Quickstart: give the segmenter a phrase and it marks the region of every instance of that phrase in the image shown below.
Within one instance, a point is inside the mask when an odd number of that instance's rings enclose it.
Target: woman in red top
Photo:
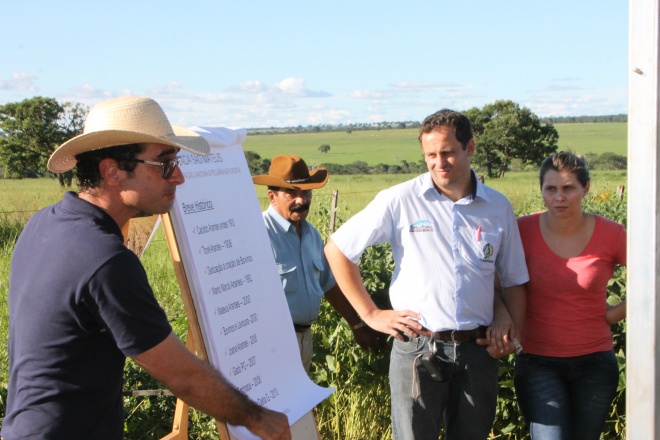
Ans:
[[[548,211],[521,217],[518,222],[530,278],[526,286],[528,297],[527,313],[522,334],[523,352],[516,358],[515,383],[519,403],[534,440],[586,440],[599,438],[617,388],[619,372],[614,353],[610,325],[625,317],[625,302],[611,308],[606,305],[607,285],[614,272],[617,264],[626,265],[626,233],[623,226],[599,216],[582,212],[582,200],[589,192],[590,180],[584,161],[571,153],[561,152],[546,159],[541,167],[540,180],[542,196]]]

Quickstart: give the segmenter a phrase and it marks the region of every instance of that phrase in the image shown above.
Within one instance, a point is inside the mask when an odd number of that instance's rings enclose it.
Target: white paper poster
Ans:
[[[291,425],[335,390],[318,387],[308,377],[303,367],[289,310],[279,277],[255,191],[241,145],[247,131],[213,127],[192,127],[212,145],[209,156],[198,156],[181,150],[181,169],[186,180],[177,190],[175,203],[171,215],[178,243],[211,363],[235,386],[255,401],[267,408],[286,413]],[[255,438],[248,430],[230,425],[231,434],[241,439]]]

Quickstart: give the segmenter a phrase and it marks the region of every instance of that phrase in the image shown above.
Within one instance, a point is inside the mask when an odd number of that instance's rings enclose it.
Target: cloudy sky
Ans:
[[[557,0],[550,2],[522,0],[409,1],[337,0],[329,3],[304,1],[161,1],[120,0],[111,2],[23,0],[4,2],[0,30],[0,105],[40,95],[91,106],[106,99],[129,95],[149,96],[161,103],[172,122],[187,126],[259,127],[419,120],[441,108],[466,109],[509,98],[543,116],[598,115],[627,113],[628,49],[628,2],[617,0]]]

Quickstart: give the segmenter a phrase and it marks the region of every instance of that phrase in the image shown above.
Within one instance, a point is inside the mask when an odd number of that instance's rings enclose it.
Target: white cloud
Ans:
[[[117,96],[117,95],[109,91],[96,88],[88,83],[73,88],[74,95],[79,99],[88,100],[110,99]],[[130,95],[120,95],[123,96],[131,96]]]
[[[286,96],[295,97],[325,97],[332,96],[328,93],[323,91],[313,91],[306,88],[305,84],[305,80],[293,77],[289,77],[273,85],[270,89],[271,91],[278,92]]]
[[[560,92],[578,90],[582,90],[582,88],[580,87],[569,85],[553,84],[549,84],[544,90],[548,92]]]
[[[36,86],[34,85],[34,81],[37,77],[35,75],[24,73],[14,73],[10,79],[6,80],[0,79],[0,90],[26,90],[32,92],[37,90]]]
[[[561,78],[556,78],[552,79],[552,81],[561,82],[572,82],[579,81],[580,79],[576,77],[559,77]]]
[[[353,99],[385,99],[389,98],[393,96],[393,92],[389,91],[367,90],[354,90],[349,93],[349,96]]]
[[[240,84],[240,89],[247,92],[261,92],[266,90],[268,88],[261,81],[255,80],[253,81],[247,81]]]
[[[540,116],[570,116],[593,115],[602,115],[627,113],[627,90],[624,88],[620,89],[612,89],[592,90],[587,93],[563,93],[559,92],[549,93],[538,93],[531,95],[528,99],[524,100],[524,105],[528,107],[533,111]]]
[[[469,86],[449,82],[445,83],[432,83],[422,82],[403,81],[393,84],[393,87],[397,89],[410,91],[411,92],[417,92],[425,90],[433,90],[450,89],[465,88]]]

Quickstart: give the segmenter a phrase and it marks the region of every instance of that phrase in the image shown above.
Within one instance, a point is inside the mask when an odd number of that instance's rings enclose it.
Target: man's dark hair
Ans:
[[[89,190],[99,187],[102,179],[99,168],[99,164],[103,159],[110,158],[117,161],[119,169],[132,173],[138,163],[134,161],[137,155],[145,150],[145,144],[140,143],[108,147],[81,153],[75,156],[77,161],[76,168],[76,176],[78,185],[81,191]]]
[[[545,159],[541,167],[539,177],[541,189],[543,186],[545,174],[550,170],[553,170],[559,172],[568,171],[574,174],[582,186],[585,187],[590,180],[590,176],[585,162],[582,158],[571,153],[561,151],[563,152],[556,153]]]
[[[462,144],[464,150],[466,149],[469,140],[473,138],[473,133],[471,124],[468,118],[461,113],[448,109],[443,109],[435,113],[426,117],[420,127],[418,139],[421,145],[421,138],[423,134],[427,134],[444,126],[449,126],[454,128],[457,140]]]

